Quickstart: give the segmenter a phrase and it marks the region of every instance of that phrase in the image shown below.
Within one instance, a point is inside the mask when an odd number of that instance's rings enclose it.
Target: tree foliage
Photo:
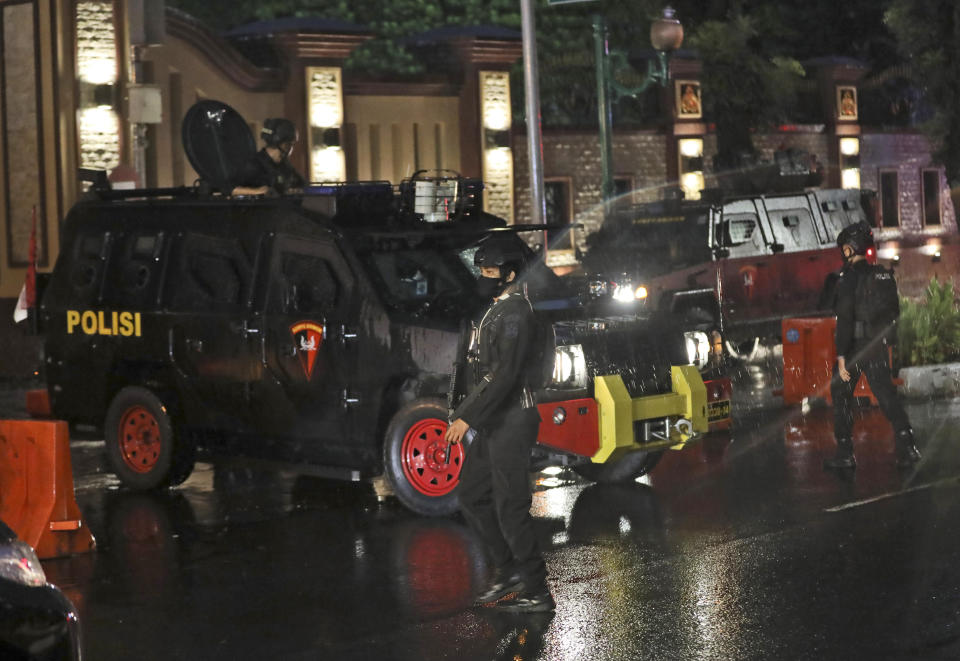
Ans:
[[[960,181],[960,89],[954,82],[960,78],[960,3],[953,0],[822,0],[799,3],[788,0],[673,0],[672,4],[687,33],[684,49],[695,48],[704,66],[703,83],[705,119],[716,124],[720,151],[727,155],[753,151],[749,130],[785,120],[804,121],[796,101],[803,71],[798,63],[806,58],[835,55],[857,58],[878,71],[898,63],[901,57],[912,64],[925,98],[936,110],[927,127],[953,184]],[[401,76],[423,73],[429,67],[404,40],[413,35],[448,25],[497,25],[520,30],[520,0],[232,0],[167,0],[220,31],[248,22],[288,16],[320,16],[351,21],[368,27],[376,36],[352,54],[347,67],[375,74]],[[545,125],[596,125],[596,81],[594,71],[592,14],[602,13],[610,27],[610,47],[628,51],[639,73],[621,72],[629,85],[642,79],[643,58],[650,55],[648,33],[651,19],[660,14],[664,0],[609,0],[549,6],[546,0],[536,0],[542,114]],[[659,92],[652,90],[638,99],[624,99],[614,106],[614,125],[655,122]],[[903,104],[903,88],[861,94],[861,105],[876,97],[882,105]],[[514,71],[516,113],[522,119],[522,70],[519,62]],[[894,111],[912,122],[918,113]]]
[[[716,121],[718,146],[717,164],[722,168],[734,167],[752,158],[754,151],[750,134],[752,128],[763,127],[786,119],[796,104],[797,89],[804,72],[798,61],[791,58],[764,53],[760,47],[757,19],[739,13],[726,21],[710,20],[700,25],[692,40],[703,61],[702,83],[705,113]]]
[[[953,0],[892,0],[885,14],[885,21],[896,38],[899,52],[911,66],[914,80],[920,83],[922,93],[933,109],[933,115],[924,126],[934,145],[936,161],[945,166],[948,179],[954,189],[960,184],[960,87],[957,83],[960,78],[960,4]]]

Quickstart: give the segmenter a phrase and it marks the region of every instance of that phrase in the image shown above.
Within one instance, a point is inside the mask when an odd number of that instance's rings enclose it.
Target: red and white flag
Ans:
[[[36,266],[37,258],[36,251],[37,221],[36,205],[32,210],[32,226],[29,245],[29,261],[25,281],[20,293],[15,307],[13,317],[16,324],[27,319],[29,315],[29,310],[35,307],[36,303]]]

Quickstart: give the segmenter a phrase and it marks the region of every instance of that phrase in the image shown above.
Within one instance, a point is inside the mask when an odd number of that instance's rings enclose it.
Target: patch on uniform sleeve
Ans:
[[[521,317],[518,315],[505,316],[503,325],[504,329],[504,337],[515,338],[520,334]]]

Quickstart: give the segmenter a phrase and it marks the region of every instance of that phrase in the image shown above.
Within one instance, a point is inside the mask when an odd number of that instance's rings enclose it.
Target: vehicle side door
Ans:
[[[252,404],[263,433],[293,442],[288,447],[296,457],[349,465],[352,454],[350,405],[356,397],[352,388],[358,348],[354,301],[355,279],[333,240],[315,239],[278,235],[270,251],[269,267],[260,323],[261,355],[264,371]]]
[[[804,195],[768,198],[764,200],[767,218],[778,242],[784,248],[775,256],[771,257],[771,270],[776,271],[780,286],[773,300],[774,311],[782,316],[806,313],[816,310],[819,296],[830,265],[821,248],[822,236],[814,221],[814,217]]]
[[[252,385],[260,379],[259,348],[252,336],[252,293],[255,260],[236,237],[199,230],[182,233],[178,238],[169,267],[172,271],[167,280],[169,343],[171,357],[181,376],[183,391],[182,404],[190,424],[226,431],[243,431],[249,429],[251,421],[247,414]]]
[[[715,246],[721,255],[719,272],[723,316],[732,324],[771,316],[771,304],[779,285],[776,273],[771,271],[768,233],[762,225],[758,211],[752,200],[740,200],[725,204],[714,222],[714,236]]]

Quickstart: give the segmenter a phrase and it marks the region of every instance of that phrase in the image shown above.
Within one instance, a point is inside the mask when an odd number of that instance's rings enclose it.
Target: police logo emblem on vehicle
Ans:
[[[800,334],[798,330],[794,328],[789,328],[786,334],[786,338],[789,343],[795,343],[799,342]]]
[[[291,326],[290,331],[295,344],[295,350],[300,360],[303,369],[308,381],[311,380],[317,354],[325,336],[324,327],[312,321],[301,321]]]

